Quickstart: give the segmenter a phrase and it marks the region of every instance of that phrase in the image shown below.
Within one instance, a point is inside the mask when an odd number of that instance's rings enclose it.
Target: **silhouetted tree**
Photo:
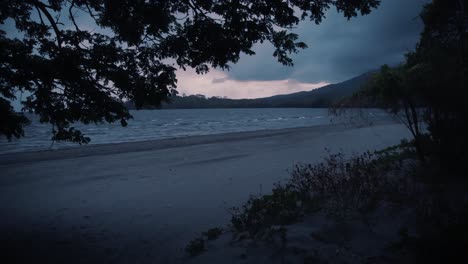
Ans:
[[[343,101],[342,103],[353,105],[357,101],[357,105],[368,104],[371,106],[378,106],[399,119],[410,131],[413,137],[416,150],[421,163],[425,163],[425,154],[423,148],[423,142],[426,137],[422,127],[424,122],[423,115],[424,110],[421,107],[421,92],[418,88],[421,80],[420,75],[417,68],[412,68],[407,64],[402,64],[393,68],[386,65],[382,66],[379,72],[373,74],[366,85],[363,86],[361,90],[353,95],[353,97]]]
[[[175,0],[171,1],[145,0],[0,0],[0,23],[5,26],[0,32],[0,53],[1,133],[8,137],[24,135],[22,127],[28,122],[25,117],[12,111],[11,101],[15,100],[18,93],[24,92],[28,97],[23,103],[25,109],[40,115],[40,121],[53,125],[53,140],[69,140],[81,143],[90,141],[71,126],[74,122],[93,123],[120,121],[124,127],[131,116],[123,102],[132,99],[137,107],[158,105],[176,92],[176,68],[194,67],[199,74],[207,73],[210,67],[229,69],[229,63],[236,63],[241,53],[254,55],[252,48],[255,43],[271,42],[275,48],[273,55],[284,65],[293,65],[288,55],[306,47],[291,30],[300,20],[309,19],[317,24],[321,22],[326,11],[333,6],[348,19],[359,14],[367,14],[379,4],[380,0],[288,0],[239,0],[227,1],[205,0]]]
[[[468,145],[467,135],[468,131],[468,109],[466,103],[466,81],[468,74],[467,56],[466,51],[468,47],[466,40],[468,33],[468,15],[465,9],[468,5],[468,0],[434,0],[432,4],[426,5],[421,15],[425,26],[421,39],[415,51],[408,55],[407,63],[408,67],[417,69],[419,84],[413,86],[420,96],[426,107],[425,120],[428,126],[433,145],[432,153],[442,162],[444,167],[448,167],[458,164],[462,164],[461,160],[468,161],[467,151]]]
[[[377,73],[373,77],[370,83],[352,97],[344,101],[341,106],[379,106],[397,115],[403,113],[404,120],[414,137],[416,147],[421,160],[425,160],[425,156],[429,155],[446,168],[468,161],[468,108],[466,104],[466,82],[468,74],[467,55],[468,44],[466,40],[468,33],[468,15],[465,9],[468,5],[468,0],[434,0],[423,8],[420,16],[425,26],[415,50],[406,54],[406,61],[399,66],[392,68],[385,66]],[[420,122],[427,124],[427,136],[421,129]]]

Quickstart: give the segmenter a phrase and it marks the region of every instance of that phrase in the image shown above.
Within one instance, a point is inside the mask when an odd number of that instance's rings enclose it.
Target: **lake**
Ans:
[[[74,126],[92,139],[90,144],[100,144],[139,141],[178,137],[224,133],[300,127],[330,124],[335,119],[328,114],[328,109],[306,108],[274,108],[254,109],[185,109],[163,110],[150,110],[130,111],[134,118],[130,120],[127,127],[121,127],[119,122],[112,124],[87,125],[77,124]],[[25,129],[26,137],[8,142],[4,137],[0,137],[0,153],[6,153],[61,148],[79,146],[78,144],[53,142],[50,140],[52,127],[48,124],[40,124],[36,116],[29,116],[33,123]],[[385,114],[377,110],[369,110],[371,115],[381,116]]]

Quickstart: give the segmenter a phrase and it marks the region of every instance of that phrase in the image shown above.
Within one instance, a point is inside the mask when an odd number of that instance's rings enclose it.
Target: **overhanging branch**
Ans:
[[[45,15],[52,27],[56,35],[58,46],[61,47],[62,45],[61,32],[58,27],[56,22],[50,13],[47,9],[49,6],[39,1],[34,0],[33,3],[35,6],[37,8]]]

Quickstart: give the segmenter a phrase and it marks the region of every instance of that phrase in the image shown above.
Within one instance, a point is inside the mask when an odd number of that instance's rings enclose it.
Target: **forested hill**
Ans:
[[[255,99],[231,99],[215,97],[208,98],[202,95],[180,96],[173,97],[170,103],[162,103],[161,109],[181,109],[204,108],[285,108],[290,107],[305,108],[310,107],[314,108],[327,107],[332,103],[344,97],[351,95],[362,87],[369,79],[371,73],[369,72],[341,83],[328,85],[314,90],[295,93]],[[127,103],[128,108],[133,108],[132,102]]]

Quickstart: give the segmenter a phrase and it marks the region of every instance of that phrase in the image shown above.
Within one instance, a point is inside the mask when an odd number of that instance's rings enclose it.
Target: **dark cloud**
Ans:
[[[330,10],[322,24],[318,25],[308,22],[301,23],[295,31],[309,47],[293,57],[295,65],[293,68],[280,65],[272,56],[273,49],[271,45],[259,45],[255,46],[256,56],[243,56],[238,64],[234,65],[229,73],[231,78],[239,80],[273,80],[292,79],[302,82],[316,83],[321,81],[332,82],[339,82],[371,70],[379,68],[383,64],[396,65],[404,60],[404,54],[413,49],[418,41],[422,26],[419,16],[422,6],[430,0],[383,0],[380,7],[368,16],[354,18],[349,21],[344,18],[334,10]]]

